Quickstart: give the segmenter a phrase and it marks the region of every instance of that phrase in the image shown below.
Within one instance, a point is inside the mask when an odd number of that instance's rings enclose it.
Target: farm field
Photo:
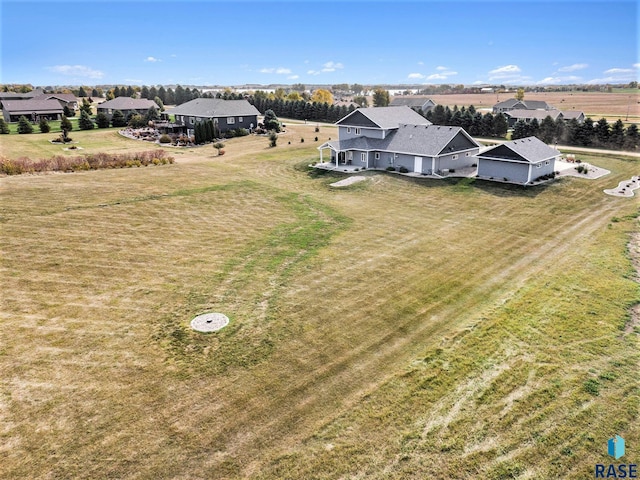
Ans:
[[[640,161],[622,155],[600,156],[579,153],[578,158],[612,171],[596,181],[565,177],[547,185],[527,189],[466,179],[413,180],[386,173],[366,172],[367,180],[340,190],[329,187],[341,174],[310,172],[306,165],[318,159],[317,145],[338,134],[333,126],[290,125],[273,149],[266,138],[252,136],[227,141],[223,157],[209,147],[169,151],[177,161],[172,165],[77,173],[0,177],[0,478],[134,478],[299,479],[592,478],[595,463],[608,463],[606,440],[617,433],[630,445],[640,445],[639,324],[629,311],[640,299],[632,252],[638,243],[638,199],[606,196],[602,191],[640,173]],[[109,131],[72,132],[86,151],[142,151],[152,147]],[[46,134],[3,138],[4,156],[54,154]],[[198,334],[188,328],[193,316],[209,311],[226,313],[231,323],[217,334]]]
[[[577,110],[584,111],[587,116],[594,117],[595,121],[603,117],[610,121],[620,118],[625,121],[628,116],[628,122],[640,123],[640,95],[637,91],[633,93],[575,92],[525,92],[525,100],[536,100],[545,101],[549,104],[561,110]],[[514,93],[501,93],[499,94],[469,94],[435,95],[430,96],[436,103],[452,107],[456,105],[473,105],[477,108],[491,109],[494,104],[514,97]]]

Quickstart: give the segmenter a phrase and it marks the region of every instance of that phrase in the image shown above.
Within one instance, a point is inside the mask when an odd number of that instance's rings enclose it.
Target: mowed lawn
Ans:
[[[0,178],[0,478],[362,479],[485,478],[592,478],[596,463],[610,463],[605,443],[614,433],[626,438],[629,462],[638,458],[640,391],[639,326],[633,324],[628,310],[640,297],[628,245],[638,226],[638,199],[607,196],[601,191],[640,173],[639,160],[622,157],[579,157],[613,172],[598,180],[563,178],[551,184],[530,189],[466,180],[412,180],[395,175],[369,172],[366,181],[340,190],[327,186],[341,175],[309,173],[305,165],[319,158],[315,146],[338,133],[333,128],[296,125],[270,150],[266,138],[247,137],[226,142],[227,155],[216,157],[210,147],[175,153],[176,164],[143,168]],[[211,311],[228,314],[231,324],[214,335],[191,332],[189,322],[197,314]],[[136,142],[118,138],[127,150],[151,148]]]

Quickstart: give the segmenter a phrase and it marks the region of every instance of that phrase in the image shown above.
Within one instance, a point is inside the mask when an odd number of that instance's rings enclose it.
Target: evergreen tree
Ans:
[[[145,122],[153,121],[157,120],[161,117],[160,116],[157,109],[152,107],[150,107],[147,111],[144,118]]]
[[[166,105],[176,105],[174,89],[168,88],[166,92],[166,98],[162,102]]]
[[[469,128],[468,133],[472,136],[477,136],[481,135],[482,129],[482,115],[480,112],[476,112],[472,117],[472,122]]]
[[[95,120],[98,128],[108,128],[109,126],[109,121],[108,117],[105,113],[101,111],[96,116]]]
[[[10,134],[10,130],[3,117],[0,116],[0,134]]]
[[[94,124],[89,115],[85,110],[82,110],[81,113],[78,123],[80,130],[90,130],[94,128]]]
[[[586,146],[590,146],[593,142],[594,132],[593,120],[588,117],[583,123],[579,125],[578,132],[578,145]]]
[[[554,141],[557,143],[567,143],[566,132],[566,125],[564,119],[560,116],[554,122],[555,126],[554,137]]]
[[[196,122],[194,129],[195,143],[198,144],[203,144],[205,140],[204,139],[205,135],[203,133],[203,128],[202,130],[203,125],[202,122]]]
[[[442,125],[451,125],[452,115],[453,115],[451,109],[447,106],[445,107],[444,116],[444,124]]]
[[[39,121],[39,129],[41,133],[49,133],[50,131],[50,126],[47,119],[45,117],[41,117]]]
[[[540,129],[540,125],[537,119],[535,117],[529,124],[529,131],[527,136],[534,136],[538,137],[539,135]]]
[[[554,139],[555,135],[555,123],[551,116],[547,115],[542,121],[540,125],[539,138],[544,142],[548,144],[552,143]]]
[[[71,131],[73,128],[71,121],[67,118],[68,117],[64,115],[61,117],[61,121],[60,126],[61,130]]]
[[[67,117],[74,117],[76,112],[67,105],[66,104],[63,108],[63,115]]]
[[[145,85],[143,85],[141,89],[141,98],[146,99],[151,99],[154,97],[150,97],[149,94],[149,88]]]
[[[611,129],[610,142],[610,146],[616,149],[620,149],[624,148],[625,138],[625,130],[624,125],[621,119],[618,119],[613,125]]]
[[[443,105],[436,105],[433,109],[429,110],[432,112],[432,116],[430,120],[433,124],[438,125],[445,125],[446,117],[445,109]]]
[[[165,110],[163,102],[159,96],[155,96],[154,99],[154,101],[158,107],[161,112]]]
[[[155,86],[151,86],[153,87],[150,87],[148,93],[148,97],[145,97],[151,100],[155,100],[155,99],[158,95],[158,91],[156,87]]]
[[[126,93],[124,96],[130,97],[134,97],[135,96],[135,92],[131,85],[128,85],[126,89]]]
[[[111,119],[111,123],[113,127],[122,127],[126,126],[127,122],[122,111],[118,110],[114,111]]]
[[[80,108],[81,112],[83,111],[90,115],[92,114],[92,110],[91,103],[85,98],[83,98],[82,106]]]
[[[185,102],[185,92],[184,88],[180,85],[177,85],[176,88],[174,95],[175,103],[177,105],[179,105]]]
[[[486,137],[493,136],[494,132],[494,118],[492,113],[488,112],[482,118],[481,127],[481,131],[480,135]]]
[[[93,88],[91,94],[92,97],[97,97],[101,96],[99,92],[96,88]]]
[[[523,120],[519,120],[514,124],[511,139],[514,140],[528,137],[528,126]]]
[[[494,116],[493,135],[497,137],[505,137],[507,133],[508,129],[508,121],[503,113],[499,113]]]
[[[125,96],[123,92],[122,94],[121,91],[119,87],[117,85],[113,90],[113,94],[114,98],[117,98],[121,96]]]
[[[637,150],[640,143],[640,134],[637,125],[633,124],[628,126],[625,132],[625,140],[624,145],[626,150],[634,151]]]
[[[450,124],[452,126],[462,126],[462,115],[459,110],[453,112]],[[426,117],[426,113],[424,116]]]
[[[263,122],[265,129],[269,131],[272,130],[276,132],[280,132],[280,123],[273,110],[269,109],[265,113]]]
[[[80,86],[78,94],[78,97],[86,97],[88,96],[86,92],[82,86]]]
[[[594,126],[594,130],[595,138],[598,144],[602,146],[607,146],[609,142],[610,132],[610,126],[605,118],[601,118]]]
[[[159,87],[157,95],[159,97],[163,104],[168,104],[166,96],[167,92],[163,85]]]
[[[26,134],[33,133],[33,127],[27,118],[23,115],[19,117],[17,132],[20,134]]]

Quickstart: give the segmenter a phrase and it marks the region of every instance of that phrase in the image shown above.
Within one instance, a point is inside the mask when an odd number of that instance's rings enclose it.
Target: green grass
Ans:
[[[298,142],[313,135],[313,126],[299,126],[270,150],[267,138],[247,137],[226,142],[228,155],[216,158],[209,147],[175,153],[177,164],[153,168],[0,178],[0,372],[0,478],[374,478],[589,478],[595,463],[607,462],[606,440],[617,432],[631,445],[639,444],[638,331],[623,332],[631,306],[640,296],[626,245],[638,229],[638,199],[610,197],[601,192],[638,173],[639,161],[621,156],[579,156],[583,160],[613,172],[598,180],[564,178],[544,186],[526,188],[465,180],[412,180],[389,174],[366,172],[368,180],[345,190],[328,187],[343,175],[310,171],[305,166],[318,158],[315,142]],[[209,310],[228,314],[231,324],[216,334],[197,335],[188,328],[192,317]],[[145,149],[149,146],[94,130],[79,141],[94,148]],[[39,142],[23,142],[23,150],[48,152]]]

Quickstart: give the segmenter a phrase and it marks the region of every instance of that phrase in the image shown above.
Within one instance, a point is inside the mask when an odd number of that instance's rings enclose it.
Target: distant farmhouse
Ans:
[[[122,96],[100,103],[97,107],[97,113],[104,113],[110,121],[114,112],[119,111],[123,114],[125,118],[132,114],[137,114],[144,116],[150,108],[158,110],[158,105],[153,100],[132,98]]]
[[[187,135],[193,135],[196,123],[208,120],[213,121],[215,127],[220,133],[241,128],[251,130],[257,127],[259,111],[246,100],[231,100],[204,98],[197,98],[162,113],[165,119],[170,115],[175,116],[175,124],[187,128]]]
[[[488,148],[477,155],[477,163],[478,167],[477,176],[482,179],[497,180],[526,185],[540,178],[555,173],[555,162],[562,154],[554,148],[550,147],[536,137],[528,137],[507,142]]]
[[[414,96],[394,96],[389,106],[406,106],[411,108],[415,110],[419,110],[425,113],[430,110],[436,106],[435,102],[429,98]]]
[[[470,167],[476,162],[475,156],[481,146],[460,127],[436,126],[407,106],[388,107],[362,108],[352,112],[337,122],[338,130],[338,140],[327,142],[318,147],[321,162],[323,162],[323,150],[329,149],[331,153],[331,161],[337,169],[340,165],[382,169],[391,168],[417,173],[437,175],[448,171]]]

